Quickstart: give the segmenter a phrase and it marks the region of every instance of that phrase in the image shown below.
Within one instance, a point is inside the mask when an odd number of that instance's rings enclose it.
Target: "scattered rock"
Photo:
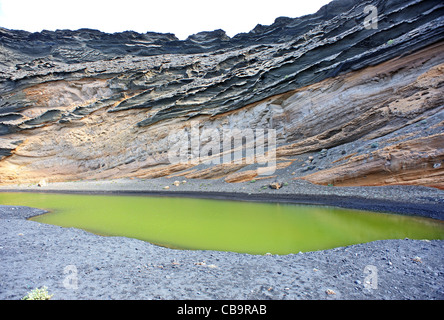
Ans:
[[[305,172],[314,170],[316,167],[317,166],[312,165],[307,167],[306,167],[301,171]]]
[[[319,153],[319,158],[323,158],[327,156],[327,154],[328,150],[326,149],[322,149]]]
[[[281,188],[282,188],[283,184],[283,183],[278,182],[274,182],[270,184],[270,188],[272,189],[276,189],[277,190]]]
[[[336,295],[336,292],[334,290],[328,289],[326,291],[327,296],[328,295]]]
[[[170,188],[169,186],[165,186],[165,187],[162,188],[166,190]]]
[[[39,181],[38,186],[39,187],[43,187],[47,186],[47,181],[44,179],[43,179]]]

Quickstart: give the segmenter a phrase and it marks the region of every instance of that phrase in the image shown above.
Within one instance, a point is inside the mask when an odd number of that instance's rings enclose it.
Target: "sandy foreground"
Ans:
[[[103,237],[77,229],[42,224],[25,219],[44,212],[36,208],[16,206],[0,206],[0,300],[19,300],[35,287],[47,286],[53,300],[121,299],[128,300],[316,300],[390,299],[439,300],[444,299],[444,241],[432,240],[385,240],[322,251],[284,255],[252,255],[228,252],[180,250],[168,249],[135,239],[120,237]],[[170,196],[186,196],[253,201],[265,201],[331,205],[360,209],[416,215],[444,220],[444,191],[421,187],[396,186],[388,187],[354,187],[344,188],[317,186],[300,180],[290,181],[280,190],[262,188],[270,182],[263,181],[229,184],[216,180],[194,180],[174,186],[175,179],[162,178],[151,180],[130,180],[53,183],[40,187],[34,185],[1,187],[2,192],[18,191],[104,193],[139,193]]]

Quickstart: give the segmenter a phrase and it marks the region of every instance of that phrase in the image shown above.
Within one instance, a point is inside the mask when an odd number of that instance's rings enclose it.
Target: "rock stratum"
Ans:
[[[44,179],[51,182],[90,179],[181,177],[189,179],[222,179],[231,183],[274,178],[286,173],[295,179],[304,179],[316,184],[343,186],[418,185],[444,189],[444,4],[438,0],[378,0],[370,1],[334,0],[314,14],[296,18],[279,17],[271,26],[258,25],[251,32],[229,37],[221,30],[198,33],[180,41],[172,34],[126,32],[110,34],[91,29],[46,31],[36,33],[0,28],[0,184],[36,183]],[[193,161],[172,164],[169,158],[170,145],[197,127],[198,132],[240,128],[275,130],[277,170],[271,176],[261,175],[255,164],[241,163],[205,164]],[[377,9],[377,26],[365,24],[371,13],[369,5]],[[212,159],[219,153],[213,150],[205,155]],[[206,141],[200,135],[200,145],[205,147]]]

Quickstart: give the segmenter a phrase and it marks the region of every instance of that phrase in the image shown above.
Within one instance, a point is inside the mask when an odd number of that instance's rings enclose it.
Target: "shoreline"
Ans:
[[[241,300],[407,300],[411,299],[444,300],[444,240],[382,240],[326,250],[284,255],[257,255],[229,252],[169,249],[136,239],[100,236],[78,229],[42,224],[26,219],[45,212],[35,208],[16,206],[0,206],[0,265],[0,300],[18,300],[33,288],[47,286],[54,300]],[[259,184],[250,183],[226,185],[216,181],[190,181],[176,188],[171,185],[174,179],[160,179],[145,181],[124,179],[114,182],[107,181],[55,183],[44,186],[1,187],[0,192],[45,192],[120,195],[190,196],[240,201],[263,201],[315,204],[355,207],[406,214],[407,209],[412,214],[443,220],[443,191],[422,187],[388,187],[332,188],[312,185],[305,182],[290,184],[287,189],[258,191]],[[378,287],[367,287],[368,265],[377,269]],[[66,278],[74,274],[65,272],[68,266],[75,266],[78,288],[66,287]],[[205,190],[198,190],[201,183],[207,183]],[[165,185],[171,186],[169,191],[162,190]],[[401,198],[409,200],[400,203]]]
[[[13,190],[0,191],[0,193],[45,193],[82,195],[135,196],[162,197],[167,197],[190,198],[215,200],[230,201],[239,201],[265,203],[278,203],[300,205],[335,207],[365,211],[413,216],[434,219],[444,221],[444,211],[439,207],[433,204],[424,204],[400,202],[385,200],[376,200],[359,197],[327,195],[319,197],[300,195],[270,195],[266,196],[258,194],[251,194],[204,192],[185,191],[185,192],[176,191],[172,192],[152,191],[90,191],[80,190],[76,191],[70,190]]]
[[[234,201],[245,201],[271,203],[283,203],[303,205],[314,205],[338,207],[358,210],[409,215],[444,220],[444,191],[437,189],[418,186],[353,187],[327,187],[313,184],[307,181],[297,180],[279,190],[263,189],[268,185],[265,181],[254,184],[249,182],[232,184],[226,183],[222,180],[190,180],[176,187],[172,185],[175,179],[167,178],[160,178],[147,181],[142,180],[124,179],[104,181],[85,181],[50,183],[43,187],[35,185],[25,186],[0,186],[0,192],[18,193],[23,192],[72,194],[95,195],[117,195],[167,197],[182,197]],[[169,190],[164,190],[163,186],[170,186]],[[204,184],[204,189],[198,188]]]

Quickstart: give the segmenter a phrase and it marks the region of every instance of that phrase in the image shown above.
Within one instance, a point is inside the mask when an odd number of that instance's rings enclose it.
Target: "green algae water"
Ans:
[[[42,223],[81,229],[104,236],[121,236],[140,239],[157,245],[180,249],[228,251],[255,254],[285,254],[321,250],[384,239],[444,239],[444,223],[436,220],[399,215],[368,212],[329,207],[304,206],[298,205],[182,198],[140,196],[76,195],[33,193],[0,193],[0,204],[27,206],[48,210],[49,213],[29,219]]]

